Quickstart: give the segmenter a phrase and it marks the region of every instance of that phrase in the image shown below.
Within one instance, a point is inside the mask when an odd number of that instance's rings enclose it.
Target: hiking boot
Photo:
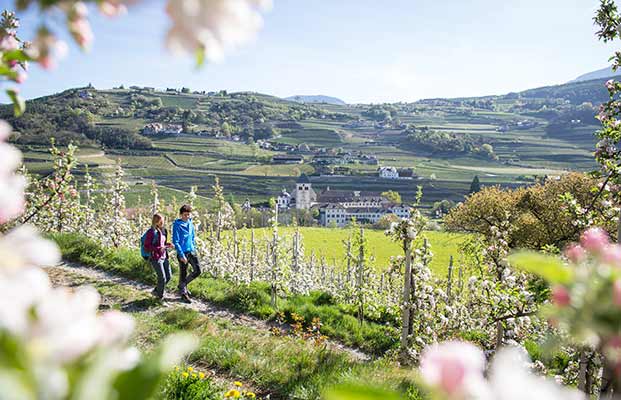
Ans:
[[[182,293],[180,296],[182,302],[189,304],[193,302],[192,301],[191,298],[190,298],[188,293]]]

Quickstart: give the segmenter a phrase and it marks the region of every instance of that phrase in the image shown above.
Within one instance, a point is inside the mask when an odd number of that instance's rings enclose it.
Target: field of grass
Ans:
[[[319,261],[324,256],[327,264],[344,266],[346,251],[345,243],[352,233],[351,229],[345,228],[323,228],[299,227],[305,248],[305,256],[309,258],[312,252]],[[444,276],[447,272],[450,255],[458,261],[458,248],[463,241],[467,239],[469,235],[436,231],[427,231],[423,234],[429,241],[433,254],[433,258],[430,267],[438,276]],[[385,235],[384,231],[367,229],[365,234],[369,247],[369,254],[375,258],[374,266],[379,270],[385,269],[389,264],[390,257],[402,255],[402,251],[398,244]],[[255,229],[255,239],[269,238],[272,234],[270,228]],[[282,236],[292,236],[296,228],[287,227],[282,227],[278,230]],[[250,229],[242,229],[238,231],[239,238],[250,239]]]

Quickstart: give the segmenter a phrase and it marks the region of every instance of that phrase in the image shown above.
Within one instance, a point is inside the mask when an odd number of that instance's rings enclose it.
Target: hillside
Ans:
[[[407,202],[415,198],[418,184],[423,186],[425,207],[431,208],[435,202],[443,200],[461,201],[476,174],[484,185],[518,186],[533,182],[536,176],[557,175],[572,170],[588,171],[594,168],[592,153],[597,120],[592,119],[597,103],[604,100],[601,79],[535,89],[506,95],[456,99],[430,99],[417,102],[376,105],[302,104],[258,93],[202,93],[172,90],[159,92],[149,88],[112,89],[76,88],[28,102],[26,114],[15,119],[8,107],[1,110],[1,117],[9,120],[19,134],[14,140],[25,152],[26,164],[32,172],[44,174],[51,170],[47,149],[51,136],[62,145],[71,142],[81,145],[80,169],[88,165],[91,172],[105,180],[115,162],[119,159],[126,169],[130,190],[130,205],[148,196],[148,185],[152,180],[159,184],[164,197],[170,199],[196,185],[201,196],[209,196],[215,175],[219,177],[227,194],[239,204],[247,198],[256,203],[265,202],[285,189],[291,191],[298,176],[303,173],[309,175],[315,189],[367,190],[377,192],[397,190]],[[378,177],[377,166],[392,166],[409,172],[410,179],[392,180]],[[301,156],[302,164],[275,164],[273,156]]]
[[[346,103],[342,100],[338,98],[334,97],[327,96],[321,95],[296,95],[285,98],[285,100],[294,101],[299,103],[314,104],[320,103],[338,105],[345,105]]]
[[[621,75],[621,71],[613,71],[611,67],[607,67],[581,75],[568,83],[586,81],[596,79],[602,79]]]

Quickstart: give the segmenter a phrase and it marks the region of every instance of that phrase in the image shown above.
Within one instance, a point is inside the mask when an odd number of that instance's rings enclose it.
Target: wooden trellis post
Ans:
[[[250,261],[250,282],[254,281],[254,276],[256,261],[256,249],[255,238],[254,229],[251,229],[251,240]]]
[[[406,362],[408,359],[408,345],[410,332],[411,308],[412,277],[412,265],[411,240],[407,237],[404,241],[403,245],[405,253],[405,267],[404,276],[402,320],[402,324],[401,341],[400,345],[401,349],[401,355],[402,361]]]
[[[357,278],[358,300],[358,314],[359,322],[362,326],[364,319],[364,294],[363,290],[364,278],[364,257],[365,253],[364,244],[364,229],[360,226],[360,243],[358,260],[357,267]]]
[[[447,290],[446,294],[447,294],[448,303],[450,304],[452,300],[452,292],[451,294],[452,286],[453,266],[453,256],[451,255],[450,257],[448,269],[447,284]]]

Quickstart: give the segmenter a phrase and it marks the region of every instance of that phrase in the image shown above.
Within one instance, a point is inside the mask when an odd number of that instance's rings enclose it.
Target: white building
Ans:
[[[292,196],[283,188],[281,193],[277,198],[277,203],[279,210],[287,210],[291,206]]]
[[[389,179],[399,179],[399,175],[398,170],[394,167],[380,167],[378,170],[379,176],[380,178]]]
[[[394,215],[400,218],[409,218],[412,207],[402,205],[396,205],[380,207],[345,207],[341,204],[335,204],[328,204],[320,208],[320,223],[324,226],[329,226],[334,225],[340,227],[345,226],[354,219],[359,222],[372,224],[377,223],[383,217],[387,215]]]

